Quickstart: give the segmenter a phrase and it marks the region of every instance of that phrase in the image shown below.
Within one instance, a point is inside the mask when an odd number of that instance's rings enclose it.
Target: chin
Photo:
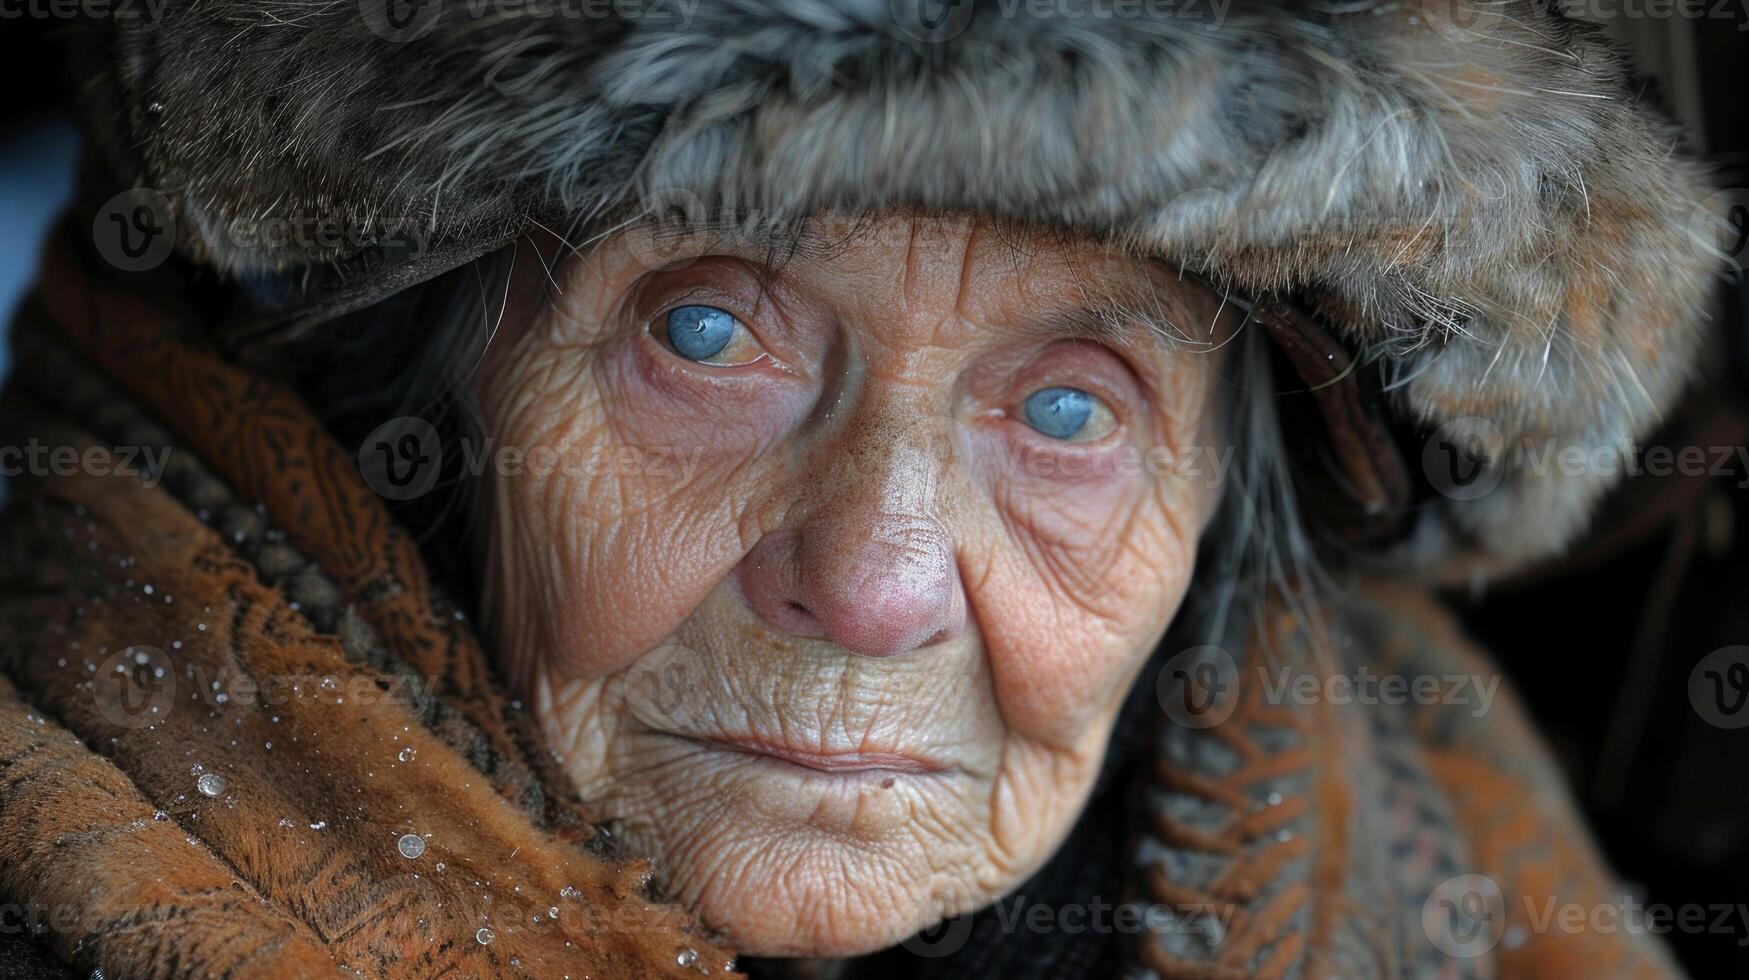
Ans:
[[[708,845],[688,854],[685,866],[674,865],[675,879],[686,882],[685,896],[705,922],[722,932],[744,955],[853,957],[889,947],[942,920],[985,904],[996,896],[961,883],[965,871],[938,870],[921,860],[917,847],[836,839],[832,835],[775,823],[761,828],[749,828],[729,842]]]
[[[888,752],[812,752],[734,741],[652,733],[620,741],[609,777],[579,778],[579,783],[602,786],[595,805],[634,852],[651,855],[673,893],[747,956],[852,956],[887,948],[944,919],[986,904],[1030,870],[1004,852],[991,831],[991,783],[979,775],[935,759]],[[1035,839],[1028,851],[1048,852],[1048,843]]]
[[[696,906],[701,919],[722,932],[741,954],[766,957],[848,957],[864,955],[895,945],[943,918],[923,882],[873,880],[884,877],[879,871],[861,871],[857,860],[821,847],[815,854],[794,856],[786,869],[773,868],[770,875],[755,870],[737,887],[725,890],[720,901],[708,893]]]

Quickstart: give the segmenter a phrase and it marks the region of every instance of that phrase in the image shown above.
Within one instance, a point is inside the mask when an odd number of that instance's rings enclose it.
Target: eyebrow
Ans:
[[[1153,351],[1166,350],[1179,351],[1212,347],[1212,341],[1196,341],[1165,311],[1157,308],[1144,310],[1133,305],[1120,303],[1103,303],[1098,305],[1061,308],[1021,324],[1021,328],[1043,339],[1062,339],[1085,340],[1120,348],[1134,348],[1140,343]]]
[[[1217,349],[1225,342],[1219,334],[1219,320],[1227,305],[1224,295],[1209,323],[1192,322],[1193,308],[1178,291],[1151,279],[1145,284],[1111,291],[1078,304],[1052,311],[1040,318],[1036,328],[1043,334],[1090,340],[1117,347],[1134,347],[1139,340],[1155,350],[1200,352]],[[1206,288],[1201,280],[1179,275],[1180,289]]]
[[[847,247],[854,238],[860,225],[841,236],[827,237],[808,227],[809,221],[804,218],[780,223],[755,221],[742,223],[726,220],[674,223],[655,218],[651,226],[658,240],[665,236],[682,237],[698,236],[706,247],[756,256],[766,275],[775,275],[788,260],[797,257],[826,257]]]
[[[1211,351],[1223,346],[1215,322],[1191,325],[1189,305],[1151,276],[1144,286],[1130,286],[1095,298],[1091,296],[1011,325],[1035,340],[1073,339],[1095,342],[1118,348],[1134,349],[1139,341],[1156,351]],[[788,261],[797,257],[828,258],[850,246],[865,226],[858,220],[843,232],[828,236],[811,227],[812,222],[805,218],[783,223],[704,222],[671,229],[671,233],[703,236],[710,246],[757,256],[762,276],[776,277]],[[1203,282],[1157,260],[1137,256],[1176,276],[1181,288],[1202,288]],[[1227,306],[1224,296],[1216,317]]]

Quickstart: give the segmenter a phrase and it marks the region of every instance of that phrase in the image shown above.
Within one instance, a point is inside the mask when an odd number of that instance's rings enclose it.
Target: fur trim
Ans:
[[[565,222],[681,195],[769,217],[901,205],[978,211],[1092,231],[1170,259],[1247,295],[1305,293],[1384,374],[1400,417],[1483,447],[1491,491],[1472,495],[1473,480],[1426,505],[1396,559],[1428,571],[1487,571],[1550,553],[1574,537],[1613,476],[1597,466],[1577,475],[1549,468],[1548,450],[1625,451],[1671,404],[1693,362],[1714,258],[1709,235],[1696,233],[1708,187],[1699,168],[1672,155],[1673,135],[1636,100],[1624,62],[1599,34],[1533,0],[1275,3],[1162,0],[1133,6],[993,0],[757,0],[593,5],[583,0],[431,0],[391,23],[378,0],[313,6],[292,0],[206,0],[169,11],[149,26],[118,22],[114,66],[143,181],[171,195],[186,247],[235,275],[323,266],[357,282],[359,263],[384,264],[383,250],[344,242],[240,243],[227,227],[322,220],[365,233],[402,223],[444,246],[407,281],[502,241],[527,217]],[[612,6],[609,19],[577,15]]]

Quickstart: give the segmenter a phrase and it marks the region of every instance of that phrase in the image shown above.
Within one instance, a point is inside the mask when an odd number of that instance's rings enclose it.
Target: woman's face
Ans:
[[[1156,264],[1100,247],[958,221],[898,215],[852,224],[824,218],[773,268],[768,243],[695,235],[679,262],[656,268],[649,232],[627,232],[559,269],[559,303],[498,336],[475,386],[500,459],[490,488],[487,607],[501,652],[593,813],[656,862],[668,885],[748,954],[848,955],[889,945],[938,920],[988,903],[1035,871],[1061,842],[1085,803],[1123,696],[1179,606],[1217,489],[1197,455],[1211,445],[1215,299]]]

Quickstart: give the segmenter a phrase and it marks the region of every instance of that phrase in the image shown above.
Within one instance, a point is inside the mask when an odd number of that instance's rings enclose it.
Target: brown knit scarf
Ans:
[[[431,976],[625,977],[722,975],[733,959],[678,910],[651,897],[648,862],[612,860],[521,709],[497,687],[475,631],[430,583],[415,546],[361,479],[356,460],[328,437],[296,396],[219,358],[194,335],[195,315],[94,281],[66,248],[52,249],[38,292],[13,331],[17,356],[0,445],[65,449],[19,460],[0,540],[0,643],[7,677],[0,677],[0,891],[13,919],[68,964],[111,977]]]
[[[98,280],[61,246],[13,333],[18,360],[0,418],[0,446],[24,450],[0,532],[0,909],[64,963],[111,977],[431,976],[628,977],[722,975],[733,961],[676,907],[655,900],[648,863],[615,859],[542,745],[526,711],[499,689],[474,630],[432,585],[414,543],[362,481],[356,463],[291,392],[224,359],[202,342],[198,312]],[[1160,913],[1122,942],[1131,964],[1160,977],[1665,976],[1675,972],[1654,940],[1537,918],[1571,903],[1594,909],[1614,894],[1550,762],[1508,694],[1479,716],[1473,702],[1375,707],[1282,697],[1284,675],[1494,676],[1429,596],[1412,588],[1367,586],[1325,604],[1314,629],[1300,607],[1265,609],[1224,690],[1231,716],[1206,729],[1163,719],[1147,750],[1123,894],[1096,897],[1145,904]],[[914,976],[955,976],[1001,960],[1016,927],[984,913],[965,950],[933,948]],[[1498,885],[1500,903],[1469,908],[1448,882],[1472,874]],[[1029,936],[1028,950],[1072,950],[1086,934]],[[1433,939],[1451,933],[1492,939],[1452,954]]]

